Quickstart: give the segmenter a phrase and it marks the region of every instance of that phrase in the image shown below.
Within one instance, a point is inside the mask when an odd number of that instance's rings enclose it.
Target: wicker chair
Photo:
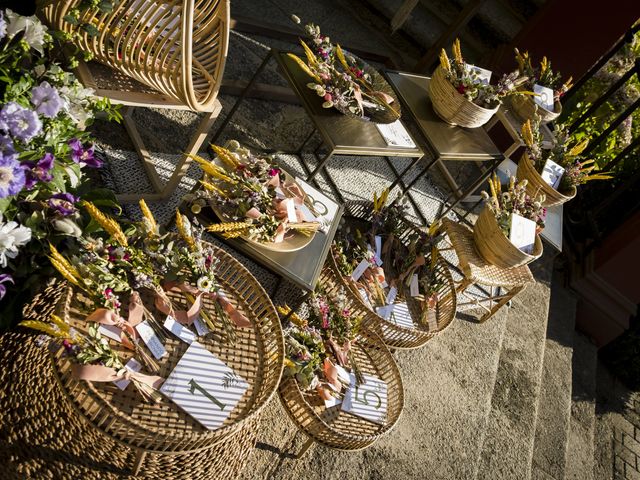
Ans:
[[[81,0],[62,0],[48,3],[43,12],[45,19],[53,28],[74,34],[76,44],[81,50],[92,54],[97,62],[81,63],[77,70],[78,77],[86,86],[94,89],[97,95],[125,105],[124,122],[156,193],[150,194],[129,194],[118,197],[121,202],[133,202],[143,198],[150,201],[164,200],[175,191],[191,160],[188,155],[197,153],[221,109],[217,96],[223,75],[228,46],[229,24],[229,0],[168,0],[160,2],[149,0],[119,0],[111,13],[103,13],[96,9],[89,10],[80,20],[85,23],[93,24],[100,33],[94,37],[89,36],[85,30],[64,20],[70,10],[77,7]],[[181,160],[167,184],[163,184],[137,129],[132,114],[135,106],[190,110],[204,113],[204,117],[192,136]]]

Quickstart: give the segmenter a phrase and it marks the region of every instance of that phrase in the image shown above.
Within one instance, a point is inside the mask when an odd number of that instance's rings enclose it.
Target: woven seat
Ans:
[[[115,3],[112,13],[103,13],[98,8],[90,9],[82,16],[81,21],[96,27],[100,33],[93,38],[79,25],[73,25],[64,19],[72,9],[77,8],[82,0],[63,0],[48,3],[43,11],[46,21],[55,29],[72,34],[76,46],[83,52],[91,53],[95,61],[87,64],[82,62],[76,70],[77,76],[84,85],[95,90],[95,94],[127,106],[124,110],[124,124],[142,161],[155,193],[118,195],[120,203],[137,202],[141,197],[150,202],[164,200],[176,190],[191,161],[190,155],[198,153],[221,109],[217,96],[222,79],[228,47],[229,25],[229,0],[170,0],[159,2],[148,0],[121,0]],[[151,155],[143,143],[133,117],[133,108],[138,106],[171,109],[185,109],[205,113],[196,130],[192,135],[180,161],[166,185],[158,175]]]
[[[385,319],[369,309],[363,300],[359,292],[351,281],[345,279],[338,269],[334,256],[329,254],[326,264],[326,270],[325,275],[331,276],[333,282],[343,287],[351,302],[372,313],[366,317],[371,320],[365,325],[379,335],[385,344],[391,347],[399,349],[410,349],[419,347],[423,345],[436,334],[444,330],[451,322],[455,316],[456,310],[456,303],[455,286],[448,267],[443,259],[439,259],[437,265],[437,274],[443,282],[437,293],[439,298],[437,310],[422,311],[420,304],[411,297],[405,286],[405,297],[415,324],[415,328],[407,328]],[[372,222],[373,204],[369,201],[352,201],[344,204],[345,212],[342,218],[352,217],[367,222]],[[404,230],[400,237],[400,241],[406,244],[410,236],[420,230],[408,220],[403,220],[403,226]],[[436,324],[437,328],[430,328],[427,315],[434,317],[430,325]]]
[[[491,296],[485,300],[490,302],[491,308],[480,306],[488,311],[480,320],[482,322],[489,318],[527,285],[535,281],[527,265],[514,268],[503,268],[487,263],[481,256],[476,248],[473,237],[473,231],[464,225],[456,223],[446,217],[442,222],[453,249],[454,249],[458,258],[459,266],[464,276],[463,280],[456,288],[457,294],[463,294],[470,285],[477,284],[494,287],[500,287],[508,290],[506,294]],[[495,300],[496,304],[492,305]]]
[[[375,441],[394,427],[402,411],[404,404],[404,392],[399,370],[390,352],[377,335],[362,328],[352,349],[357,364],[363,373],[373,375],[387,382],[387,416],[384,424],[377,424],[341,410],[340,405],[327,409],[316,391],[305,392],[301,391],[296,380],[291,377],[283,377],[279,387],[279,394],[285,409],[298,428],[311,438],[296,456],[301,457],[313,443],[317,442],[331,448],[343,450],[359,450],[372,445]],[[340,290],[340,286],[336,285],[324,269],[320,279],[320,286],[330,295]],[[371,316],[371,311],[349,301],[351,312],[356,315]]]
[[[157,404],[144,403],[134,387],[123,391],[110,384],[79,381],[72,375],[68,358],[59,350],[53,357],[55,375],[63,390],[78,412],[95,427],[116,440],[141,452],[168,452],[175,453],[204,450],[236,433],[267,404],[278,386],[283,367],[284,349],[280,321],[268,296],[253,276],[236,259],[214,246],[215,255],[219,262],[216,268],[218,281],[231,302],[252,321],[252,328],[236,328],[236,343],[230,344],[208,336],[199,338],[199,342],[248,382],[249,387],[221,428],[214,430],[208,430],[172,402],[166,399]],[[84,320],[88,312],[81,295],[68,288],[60,304],[62,314],[69,323],[78,328],[86,328]],[[159,375],[166,378],[189,345],[167,333],[165,345],[168,355],[160,364]],[[186,309],[185,300],[179,294],[168,293],[177,309]],[[143,301],[159,320],[165,318],[154,309],[153,300],[143,296]],[[113,347],[127,357],[132,354],[119,344]],[[214,311],[208,297],[204,302],[210,311]]]
[[[129,476],[131,463],[137,452],[106,435],[77,414],[68,397],[56,381],[46,346],[39,346],[38,335],[31,331],[18,330],[5,333],[0,337],[0,361],[4,367],[0,371],[0,382],[3,386],[0,395],[0,460],[5,467],[6,478],[99,478],[103,480],[114,480]],[[259,415],[254,415],[238,432],[195,455],[191,453],[169,455],[163,454],[148,454],[136,478],[143,479],[168,478],[182,480],[221,478],[237,478],[249,459],[254,447],[259,426]],[[53,282],[25,308],[24,319],[45,320],[53,313],[65,289]]]

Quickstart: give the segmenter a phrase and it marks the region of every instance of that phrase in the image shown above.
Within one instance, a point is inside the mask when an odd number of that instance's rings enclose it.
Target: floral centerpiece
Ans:
[[[527,147],[525,152],[518,165],[517,178],[528,180],[527,189],[530,196],[539,191],[545,194],[544,206],[551,206],[560,204],[570,200],[574,197],[578,186],[593,180],[604,180],[612,178],[609,174],[599,172],[595,160],[584,158],[582,154],[588,145],[588,138],[580,142],[575,142],[564,127],[557,128],[554,132],[553,146],[549,149],[544,149],[542,145],[542,135],[540,131],[540,118],[537,114],[533,120],[528,120],[522,125],[521,136]],[[541,177],[546,166],[554,164],[562,169],[560,178],[555,185],[551,185]]]
[[[524,94],[516,89],[526,80],[516,72],[503,75],[495,85],[480,77],[477,69],[465,62],[461,52],[459,39],[456,39],[452,47],[453,57],[449,57],[443,48],[440,54],[440,64],[436,69],[429,85],[429,93],[435,111],[441,118],[449,123],[471,128],[476,128],[486,123],[497,110],[504,99],[509,96]]]
[[[208,231],[222,233],[226,238],[243,237],[262,244],[280,243],[295,234],[312,237],[320,226],[318,222],[306,218],[304,211],[300,207],[305,203],[305,194],[270,157],[255,155],[246,149],[238,148],[234,151],[213,145],[212,147],[222,165],[194,156],[206,175],[202,182],[204,189],[196,194],[209,200],[214,210],[222,218],[223,223],[209,225]],[[195,205],[199,205],[196,198]]]
[[[546,209],[543,205],[544,199],[544,194],[538,194],[534,199],[527,194],[527,180],[516,181],[515,177],[510,177],[508,188],[503,193],[501,183],[496,173],[489,179],[490,193],[483,191],[482,196],[485,201],[485,206],[477,220],[474,229],[474,240],[480,254],[484,257],[486,261],[504,268],[511,268],[523,265],[537,259],[542,253],[542,244],[539,238],[539,234],[544,227],[544,220],[546,216]],[[535,223],[535,235],[533,248],[530,254],[517,247],[511,242],[510,238],[513,215],[518,215]]]
[[[53,60],[55,52],[52,37],[38,19],[19,15],[7,9],[0,11],[0,139],[0,313],[2,327],[10,326],[19,317],[23,304],[51,273],[46,258],[49,242],[64,250],[75,246],[75,240],[93,228],[87,217],[82,215],[77,206],[80,198],[99,201],[103,206],[115,206],[115,198],[110,191],[88,187],[86,168],[98,168],[102,163],[95,153],[89,135],[84,130],[93,120],[96,111],[106,111],[111,118],[120,118],[107,101],[92,98],[92,91],[83,87],[71,73],[66,72]]]
[[[546,56],[542,58],[539,67],[534,67],[528,52],[521,53],[516,47],[515,52],[515,57],[518,67],[518,71],[521,76],[527,80],[522,87],[528,91],[534,91],[536,85],[549,88],[553,91],[553,100],[554,108],[550,111],[539,104],[535,103],[532,97],[513,97],[511,102],[518,115],[524,119],[531,119],[536,112],[545,124],[556,119],[560,114],[562,110],[560,102],[561,97],[571,88],[572,82],[572,77],[563,83],[560,74],[552,70],[551,63]]]
[[[300,42],[305,52],[306,62],[294,54],[288,54],[312,80],[307,86],[323,99],[322,108],[334,108],[344,115],[380,123],[391,123],[400,118],[400,104],[394,97],[392,91],[378,73],[356,57],[344,51],[338,44],[334,45],[328,36],[323,35],[317,25],[310,23],[303,27],[311,45],[301,39]],[[293,16],[295,22],[300,24],[300,18]]]

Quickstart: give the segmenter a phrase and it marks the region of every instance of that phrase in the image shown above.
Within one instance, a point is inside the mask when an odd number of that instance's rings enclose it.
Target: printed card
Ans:
[[[396,298],[397,294],[397,288],[394,286],[390,288],[385,300],[386,305],[390,305],[393,304]]]
[[[510,241],[518,248],[525,253],[530,254],[533,252],[536,230],[536,223],[532,220],[528,219],[516,214],[512,214],[511,217]]]
[[[109,338],[118,342],[121,342],[121,329],[113,325],[100,325],[98,329],[99,333],[104,337]]]
[[[194,321],[193,324],[196,330],[198,336],[203,336],[209,333],[210,333],[210,329],[209,329],[204,321],[201,317],[198,316]]]
[[[535,103],[536,103],[547,110],[554,112],[554,93],[552,89],[536,84],[534,84],[533,90],[535,94],[534,99]]]
[[[396,120],[395,122],[388,124],[375,124],[380,133],[387,144],[387,145],[405,148],[415,148],[415,144],[408,132],[400,120]]]
[[[381,253],[382,247],[382,237],[378,235],[377,234],[374,238],[375,244],[375,256],[376,264],[381,267],[383,263],[381,258],[382,252]]]
[[[470,64],[465,64],[465,69],[469,72],[475,72],[477,75],[474,81],[476,83],[488,85],[490,82],[492,74],[492,71]]]
[[[564,175],[565,169],[555,162],[550,159],[546,161],[541,174],[542,179],[549,185],[555,189],[558,189],[563,173]]]
[[[131,358],[125,365],[125,368],[133,372],[140,372],[142,366],[135,358]],[[123,379],[113,382],[120,390],[125,390],[131,381],[127,379]]]
[[[166,328],[177,337],[183,341],[189,344],[193,343],[196,338],[195,334],[190,330],[179,323],[170,315],[168,315],[164,323],[164,327]]]
[[[372,308],[372,306],[369,300],[368,296],[366,292],[363,288],[359,288],[358,290],[363,301],[368,307],[368,308]]]
[[[295,205],[293,199],[289,198],[282,201],[285,202],[287,211],[287,218],[290,223],[295,223],[298,221],[296,213]]]
[[[155,358],[159,359],[166,355],[167,353],[165,348],[153,329],[146,320],[135,327],[138,333]]]
[[[160,391],[173,401],[185,411],[209,430],[214,430],[220,428],[242,398],[249,386],[245,379],[210,352],[200,343],[193,341],[163,384]]]
[[[380,307],[376,307],[376,313],[381,317],[386,320],[390,318],[394,308],[393,304],[389,305],[388,305]]]
[[[365,271],[370,265],[367,259],[364,259],[358,264],[354,270],[351,275],[351,279],[355,281],[358,281]]]
[[[418,276],[417,274],[413,274],[411,279],[410,286],[410,294],[412,297],[416,297],[420,295],[419,288]]]
[[[395,323],[396,325],[407,328],[415,328],[407,303],[398,303],[393,305],[393,310],[389,318],[389,320]]]
[[[346,393],[342,403],[342,410],[375,423],[382,424],[386,423],[387,413],[387,384],[381,379],[372,375],[367,374],[363,374],[365,382],[363,384],[357,385],[355,374],[350,374],[351,384],[349,389]]]

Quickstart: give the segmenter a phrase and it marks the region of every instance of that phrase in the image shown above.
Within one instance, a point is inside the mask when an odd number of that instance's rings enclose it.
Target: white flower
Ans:
[[[208,277],[205,276],[201,277],[197,280],[197,289],[203,292],[211,292],[213,288],[213,283]]]
[[[77,238],[81,236],[83,232],[79,227],[76,222],[69,218],[67,217],[61,219],[53,221],[53,225],[56,230],[61,232],[64,234]]]
[[[44,54],[44,49],[43,49],[46,38],[48,35],[45,26],[38,20],[36,16],[25,17],[7,9],[6,14],[8,20],[7,31],[7,36],[10,38],[23,31],[25,32],[23,39],[29,46],[37,51],[42,55]]]
[[[16,222],[12,221],[5,223],[2,222],[2,217],[0,214],[0,267],[6,268],[7,264],[7,259],[17,257],[18,253],[18,248],[23,246],[31,240],[31,230],[27,227],[21,226]]]

